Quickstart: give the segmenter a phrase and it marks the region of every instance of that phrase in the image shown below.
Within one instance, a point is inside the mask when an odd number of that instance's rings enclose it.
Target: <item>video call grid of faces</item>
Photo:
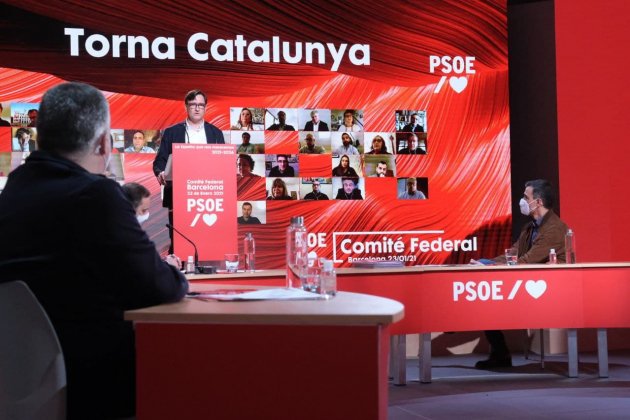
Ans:
[[[426,111],[416,110],[400,110],[395,112],[396,132],[367,132],[363,131],[364,115],[363,110],[345,109],[230,108],[231,129],[228,142],[237,146],[237,172],[239,179],[264,177],[267,200],[363,200],[366,193],[364,177],[396,177],[396,155],[417,155],[418,160],[427,154],[427,124]],[[423,200],[428,198],[428,177],[417,176],[396,179],[396,197],[401,200]],[[290,145],[292,154],[269,154],[265,148],[265,136],[274,131],[296,132],[295,145]],[[257,201],[238,201],[239,224],[257,223],[260,218],[252,215],[265,215],[266,202]],[[300,177],[300,163],[309,165],[308,173],[320,172],[321,177]],[[320,169],[324,167],[329,164],[331,169]],[[330,171],[330,175],[322,171]]]
[[[427,116],[424,110],[399,110],[395,112],[395,132],[364,132],[364,112],[358,109],[235,108],[230,108],[231,130],[224,135],[226,142],[237,145],[237,174],[238,178],[251,177],[265,177],[267,200],[363,200],[366,194],[364,177],[396,177],[396,155],[427,155]],[[12,132],[11,152],[20,152],[22,164],[28,153],[37,149],[37,136],[36,123],[39,103],[12,103],[8,105],[0,103],[0,126],[10,127]],[[112,147],[120,153],[155,153],[160,149],[161,133],[160,129],[111,129]],[[274,131],[297,131],[295,149],[293,154],[265,154],[265,133]],[[428,178],[420,176],[405,178],[397,178],[397,198],[403,200],[428,198]],[[300,159],[306,155],[322,155],[330,158],[330,177],[299,177]],[[251,202],[252,211],[263,210],[264,202]],[[239,216],[243,216],[242,202],[239,202]],[[2,174],[10,172],[10,167]]]

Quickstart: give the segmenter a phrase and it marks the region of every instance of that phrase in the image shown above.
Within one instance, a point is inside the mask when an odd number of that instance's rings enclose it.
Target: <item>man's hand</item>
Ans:
[[[165,179],[164,170],[157,175],[157,180],[160,185],[165,185],[166,181]]]
[[[483,263],[474,259],[471,259],[469,263],[469,265],[484,265]]]
[[[182,264],[180,258],[173,254],[171,254],[166,256],[165,261],[169,264],[175,267],[179,270],[181,270],[182,266]]]

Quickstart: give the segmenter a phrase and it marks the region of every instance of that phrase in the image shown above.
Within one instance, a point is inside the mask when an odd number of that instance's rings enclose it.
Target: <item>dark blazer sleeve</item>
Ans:
[[[156,176],[161,172],[165,170],[169,155],[172,153],[172,143],[184,142],[185,130],[184,123],[180,123],[167,128],[163,132],[160,147],[153,163],[153,171]]]
[[[319,131],[329,131],[329,128],[326,122],[320,121],[319,124]]]
[[[206,139],[208,144],[224,144],[225,142],[223,132],[213,125],[209,123],[205,122],[204,127],[206,135]]]
[[[304,131],[313,131],[313,122],[311,121],[307,121],[304,128]]]
[[[90,184],[80,195],[75,212],[77,216],[73,228],[75,232],[73,236],[78,243],[75,248],[80,253],[72,263],[82,265],[82,272],[86,273],[86,280],[102,286],[102,290],[117,290],[112,299],[121,300],[121,306],[130,309],[177,301],[183,298],[188,289],[188,283],[185,277],[179,270],[163,261],[144,231],[137,222],[134,211],[119,185],[113,181],[103,178]]]

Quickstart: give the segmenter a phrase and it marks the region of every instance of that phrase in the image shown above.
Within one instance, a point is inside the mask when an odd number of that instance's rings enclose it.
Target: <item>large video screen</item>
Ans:
[[[250,231],[256,240],[258,268],[282,268],[285,263],[285,231],[292,216],[305,216],[312,253],[334,260],[338,268],[362,261],[399,261],[406,265],[462,263],[477,257],[498,255],[510,240],[511,216],[506,0],[457,2],[442,0],[367,4],[363,2],[188,2],[97,2],[24,1],[4,8],[5,22],[1,30],[0,104],[0,191],[9,173],[37,148],[36,118],[40,99],[47,89],[64,81],[86,81],[102,90],[110,103],[114,157],[107,175],[120,182],[140,182],[152,191],[150,219],[143,225],[161,253],[168,249],[167,214],[160,199],[161,189],[151,169],[164,128],[185,120],[184,95],[193,88],[206,92],[205,119],[222,130],[225,141],[238,148],[232,175],[237,178],[236,233],[242,239]],[[209,234],[199,252],[221,239]]]

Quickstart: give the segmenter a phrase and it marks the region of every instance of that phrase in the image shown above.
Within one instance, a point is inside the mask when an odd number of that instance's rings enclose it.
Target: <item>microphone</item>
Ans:
[[[194,250],[194,259],[195,271],[199,271],[198,268],[198,251],[196,246],[195,243],[182,233],[175,228],[172,224],[168,223],[165,226],[169,229],[173,230],[186,240],[193,246]]]

